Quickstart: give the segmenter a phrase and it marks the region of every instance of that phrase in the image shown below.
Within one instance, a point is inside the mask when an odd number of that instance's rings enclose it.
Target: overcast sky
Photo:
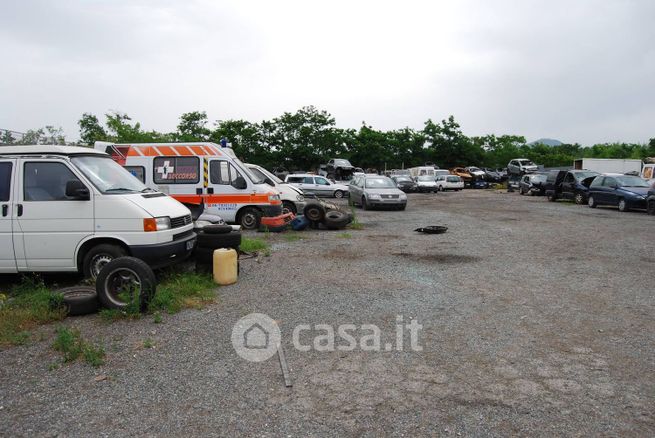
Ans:
[[[646,143],[655,133],[655,0],[434,1],[274,1],[150,0],[64,1],[1,0],[0,51],[3,61],[0,71],[0,128],[22,131],[47,125],[63,126],[69,141],[80,138],[76,122],[85,111],[101,116],[112,109],[127,113],[147,130],[174,131],[181,113],[197,110],[207,112],[210,120],[242,118],[258,122],[310,104],[333,114],[339,127],[358,128],[363,121],[381,130],[409,127],[420,129],[426,119],[440,120],[453,113],[467,135],[514,134],[527,136],[528,141],[544,137],[585,144],[618,141]]]

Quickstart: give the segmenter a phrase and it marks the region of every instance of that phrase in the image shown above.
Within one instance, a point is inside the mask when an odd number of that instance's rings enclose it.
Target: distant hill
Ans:
[[[527,145],[531,146],[539,144],[543,144],[549,146],[558,146],[564,144],[560,141],[555,139],[542,138],[534,141],[530,143]]]

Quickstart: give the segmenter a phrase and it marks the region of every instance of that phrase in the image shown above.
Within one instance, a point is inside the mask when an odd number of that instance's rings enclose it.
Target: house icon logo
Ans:
[[[258,313],[254,313],[245,316],[237,321],[233,328],[231,338],[233,346],[238,355],[244,359],[255,362],[259,362],[267,360],[275,354],[281,341],[281,335],[280,330],[276,322],[267,315]]]

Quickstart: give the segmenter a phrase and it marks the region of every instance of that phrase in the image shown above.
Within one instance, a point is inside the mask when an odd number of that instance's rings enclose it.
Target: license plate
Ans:
[[[190,240],[186,242],[186,250],[188,251],[192,250],[195,242],[194,240]]]

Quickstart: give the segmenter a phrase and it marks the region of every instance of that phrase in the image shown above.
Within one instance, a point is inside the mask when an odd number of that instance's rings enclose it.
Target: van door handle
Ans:
[[[7,216],[8,212],[8,205],[6,204],[5,203],[2,207],[2,215],[3,217]]]
[[[17,204],[17,215],[18,217],[22,216],[23,212],[23,208],[22,204]]]

